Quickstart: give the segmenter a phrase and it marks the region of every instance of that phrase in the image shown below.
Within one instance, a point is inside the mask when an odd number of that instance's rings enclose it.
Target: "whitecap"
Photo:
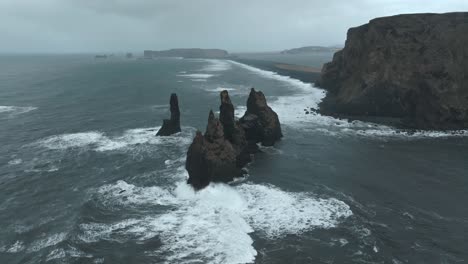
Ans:
[[[215,59],[206,59],[205,61],[209,63],[209,64],[201,69],[203,71],[214,72],[225,71],[231,69],[231,65],[228,61]]]
[[[251,66],[236,62],[230,61],[233,64],[255,73],[265,78],[273,79],[283,83],[287,86],[297,90],[297,94],[286,96],[281,96],[269,101],[269,105],[277,112],[281,123],[290,127],[317,132],[332,136],[355,136],[368,137],[378,139],[387,139],[391,138],[402,139],[446,138],[451,137],[464,137],[468,136],[468,130],[440,131],[410,131],[373,123],[360,121],[350,121],[346,119],[339,119],[328,116],[324,116],[310,110],[310,108],[319,109],[318,105],[326,95],[326,91],[313,86],[313,85],[285,76],[281,76],[274,72],[259,69]],[[236,107],[236,116],[241,117],[245,107]],[[309,110],[309,114],[305,113]]]
[[[54,136],[42,140],[38,143],[46,148],[53,149],[65,149],[77,147],[82,147],[86,146],[107,140],[103,133],[91,131],[92,132],[85,132],[69,134],[65,134]]]
[[[154,127],[150,128],[138,128],[126,130],[122,135],[110,137],[101,132],[94,131],[57,135],[46,138],[38,141],[36,144],[49,149],[58,150],[63,150],[71,148],[82,148],[87,147],[96,151],[103,152],[131,148],[144,145],[176,145],[185,146],[191,142],[192,128],[184,128],[185,132],[178,133],[167,137],[157,137],[156,134],[160,127]]]
[[[214,92],[218,93],[224,91],[224,90],[229,91],[235,91],[238,89],[232,88],[228,88],[220,87],[216,87],[218,88],[210,89],[206,89],[204,90],[210,92]]]
[[[216,75],[212,74],[198,73],[197,73],[194,73],[190,74],[180,74],[176,76],[178,76],[185,77],[196,80],[203,79],[207,79],[212,77]]]
[[[6,251],[8,253],[17,253],[23,251],[25,247],[24,242],[20,241],[17,241],[9,247]]]
[[[116,184],[104,186],[99,192],[106,199],[122,202],[120,191],[124,190],[127,205],[141,205],[142,203],[171,205],[173,209],[156,215],[147,215],[142,218],[132,218],[109,224],[95,223],[87,223],[79,225],[82,233],[78,236],[84,241],[90,243],[103,239],[122,240],[128,239],[129,235],[141,240],[146,240],[157,236],[164,244],[155,253],[165,256],[168,263],[191,263],[195,261],[206,263],[249,263],[254,261],[257,254],[250,233],[256,231],[267,239],[273,239],[290,234],[299,235],[303,232],[319,228],[332,228],[337,226],[339,222],[353,214],[345,203],[332,198],[328,199],[317,198],[309,193],[296,193],[286,192],[272,186],[247,183],[234,187],[224,184],[211,184],[202,190],[196,192],[184,181],[179,182],[174,188],[167,190],[157,187],[138,187],[119,180]]]
[[[8,165],[18,165],[22,163],[23,162],[22,159],[12,159],[14,160],[10,160],[8,163]]]
[[[26,113],[37,109],[37,107],[27,106],[29,107],[11,106],[0,106],[0,113],[7,113],[15,115],[20,114]]]
[[[46,238],[35,241],[28,247],[27,251],[30,252],[36,252],[44,248],[45,248],[56,245],[66,239],[67,233],[57,233],[46,237]]]
[[[66,257],[66,253],[64,249],[58,248],[59,249],[55,249],[48,254],[46,258],[46,260],[47,262],[55,259],[59,259],[64,258]]]

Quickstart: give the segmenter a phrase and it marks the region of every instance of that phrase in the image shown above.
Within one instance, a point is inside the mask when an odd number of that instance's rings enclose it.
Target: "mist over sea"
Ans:
[[[406,131],[367,122],[340,120],[313,113],[306,114],[305,109],[316,108],[326,92],[304,82],[229,60],[179,59],[136,60],[118,59],[96,60],[86,55],[0,56],[0,256],[0,263],[392,263],[463,263],[468,261],[468,191],[468,132]],[[251,86],[264,92],[271,107],[278,113],[284,135],[283,140],[274,147],[265,148],[248,167],[249,177],[231,184],[213,184],[196,194],[186,183],[185,154],[197,129],[204,131],[210,108],[219,111],[219,91],[228,90],[239,117],[243,115],[248,94]],[[178,94],[181,111],[182,132],[170,137],[155,137],[164,118],[169,116],[169,95],[174,92]],[[315,60],[311,57],[309,66],[322,64],[323,54]],[[261,54],[251,58],[269,59],[267,55]],[[283,62],[294,63],[294,57],[290,56]]]

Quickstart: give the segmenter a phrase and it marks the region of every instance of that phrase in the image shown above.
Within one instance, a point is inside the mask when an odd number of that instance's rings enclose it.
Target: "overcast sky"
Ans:
[[[468,11],[468,0],[279,0],[43,0],[0,0],[0,52],[50,53],[77,52],[108,52],[141,51],[145,49],[164,49],[178,47],[222,48],[231,51],[271,51],[308,45],[335,45],[344,43],[347,29],[367,22],[372,18],[403,13]]]

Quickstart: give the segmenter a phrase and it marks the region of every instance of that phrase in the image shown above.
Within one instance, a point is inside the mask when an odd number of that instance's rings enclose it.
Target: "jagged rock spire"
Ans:
[[[157,136],[168,136],[176,133],[181,132],[180,121],[180,113],[177,94],[173,93],[170,98],[170,107],[171,115],[170,119],[167,119],[163,120],[163,124],[161,128],[157,133]]]

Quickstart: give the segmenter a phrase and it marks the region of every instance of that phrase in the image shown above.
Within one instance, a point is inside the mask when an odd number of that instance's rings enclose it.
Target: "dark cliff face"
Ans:
[[[345,48],[334,55],[333,61],[325,65],[318,85],[328,90],[328,94],[320,106],[321,113],[334,115],[376,116],[401,118],[407,126],[425,129],[456,129],[468,127],[468,13],[449,13],[447,14],[423,14],[403,15],[374,19],[368,24],[349,30]]]
[[[168,136],[176,133],[181,132],[180,121],[180,112],[179,108],[177,94],[173,93],[170,98],[170,109],[171,115],[170,119],[167,119],[163,120],[163,124],[161,128],[157,133],[157,136]]]
[[[263,93],[252,88],[247,101],[247,110],[243,117],[239,120],[245,132],[247,140],[252,143],[260,143],[265,146],[273,146],[275,142],[281,139],[283,135],[282,136],[281,126],[277,115],[267,104],[266,99]]]

